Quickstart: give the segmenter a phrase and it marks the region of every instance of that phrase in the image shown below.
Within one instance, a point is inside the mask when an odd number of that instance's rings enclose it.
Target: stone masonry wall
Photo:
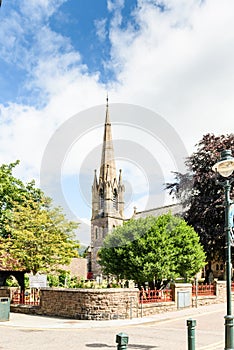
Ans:
[[[121,319],[125,319],[148,316],[169,311],[173,311],[177,309],[175,301],[169,302],[143,303],[144,304],[139,303],[139,290],[135,288],[133,289],[126,288],[92,289],[74,289],[52,288],[43,288],[41,291],[41,301],[40,308],[35,312],[44,315],[66,317],[87,320],[100,320]]]
[[[137,316],[138,290],[136,289],[69,289],[45,288],[41,290],[41,303],[39,313],[43,315],[66,317],[87,320],[99,320],[120,319],[124,319]]]
[[[197,299],[194,295],[192,298],[192,305],[193,307],[197,306],[201,306],[213,304],[222,303],[226,302],[226,281],[216,281],[214,282],[215,286],[215,295],[213,296],[198,296]],[[232,293],[232,300],[234,300],[234,293]]]
[[[10,297],[10,289],[6,287],[0,287],[0,297]]]
[[[173,301],[169,302],[143,303],[138,302],[139,293],[138,289],[122,288],[96,289],[75,289],[53,288],[45,288],[41,289],[40,306],[31,307],[27,306],[11,305],[11,311],[16,312],[30,313],[42,315],[54,316],[87,320],[100,320],[123,319],[150,316],[159,313],[176,310],[178,307],[176,299],[178,292],[189,292],[191,302],[186,307],[207,305],[217,303],[222,303],[226,301],[226,281],[216,281],[216,295],[212,296],[199,296],[198,298],[192,297],[192,284],[176,284],[172,286],[173,294]],[[9,296],[9,288],[0,288],[0,297]]]
[[[150,303],[142,304],[140,303],[138,306],[138,313],[137,317],[146,317],[161,313],[167,312],[170,311],[175,311],[177,308],[175,302],[158,302],[154,303]]]

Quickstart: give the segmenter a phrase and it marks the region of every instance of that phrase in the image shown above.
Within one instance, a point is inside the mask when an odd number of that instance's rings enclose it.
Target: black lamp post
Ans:
[[[226,254],[226,295],[227,311],[227,315],[223,318],[225,318],[225,350],[234,350],[234,328],[232,310],[231,280],[231,231],[230,208],[231,203],[230,199],[230,195],[231,183],[233,181],[228,178],[234,170],[234,159],[232,156],[231,150],[225,150],[221,152],[221,159],[211,169],[217,172],[226,179],[220,183],[223,185],[225,193],[225,234],[226,240],[225,244]]]

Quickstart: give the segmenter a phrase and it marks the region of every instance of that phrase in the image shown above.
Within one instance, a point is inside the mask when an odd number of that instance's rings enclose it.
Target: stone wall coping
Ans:
[[[154,302],[146,303],[139,303],[139,306],[138,306],[140,309],[142,304],[144,307],[144,309],[156,307],[161,308],[159,307],[174,306],[175,304],[175,302],[173,301],[170,301],[166,302],[156,302],[152,303]]]
[[[215,282],[218,284],[225,284],[226,286],[226,281],[222,280],[224,281],[218,280]]]
[[[44,291],[49,291],[62,292],[81,293],[99,294],[108,293],[120,293],[128,291],[129,292],[137,292],[139,291],[138,288],[102,288],[98,289],[92,288],[68,288],[50,287],[45,287],[47,288],[42,288],[39,290]]]
[[[192,286],[192,284],[190,283],[173,283],[173,285],[177,288],[191,288]]]
[[[203,295],[205,296],[199,296],[195,297],[197,296],[192,296],[192,297],[195,301],[196,298],[200,300],[206,300],[213,299],[213,300],[217,299],[217,296],[213,295],[207,296]]]

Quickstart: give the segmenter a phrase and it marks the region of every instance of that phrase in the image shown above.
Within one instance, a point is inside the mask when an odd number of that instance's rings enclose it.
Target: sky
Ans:
[[[80,222],[78,237],[81,242],[88,244],[90,239],[91,191],[94,169],[99,169],[107,93],[109,98],[109,105],[117,167],[122,168],[125,185],[126,218],[132,215],[134,205],[138,211],[172,203],[164,190],[164,183],[173,180],[173,171],[184,171],[183,164],[186,157],[196,150],[196,145],[205,133],[226,134],[233,132],[234,94],[234,1],[228,0],[120,0],[3,0],[0,10],[0,163],[11,163],[18,159],[20,163],[14,174],[26,182],[32,179],[67,212],[68,216]]]

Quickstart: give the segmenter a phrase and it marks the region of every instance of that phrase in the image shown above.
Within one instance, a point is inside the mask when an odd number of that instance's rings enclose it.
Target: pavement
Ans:
[[[68,319],[55,317],[50,317],[34,315],[30,315],[17,313],[10,313],[10,317],[9,321],[0,321],[0,327],[14,327],[26,329],[41,329],[39,330],[48,329],[78,329],[101,328],[124,326],[135,325],[140,325],[158,322],[167,321],[174,319],[178,319],[187,317],[187,319],[194,318],[199,315],[217,313],[218,311],[222,312],[225,316],[226,304],[214,304],[206,306],[201,306],[197,308],[186,308],[171,312],[167,312],[154,315],[150,316],[152,317],[135,318],[124,320],[107,320],[105,321]]]
[[[10,321],[0,321],[0,350],[74,350],[90,350],[94,349],[103,350],[112,350],[116,349],[116,335],[122,332],[126,333],[129,338],[128,350],[183,350],[188,349],[187,328],[187,320],[192,319],[196,320],[196,350],[224,350],[224,316],[226,313],[226,304],[214,304],[216,305],[205,306],[197,308],[189,308],[154,315],[150,317],[136,318],[124,320],[95,321],[70,319],[13,313],[10,314]]]

